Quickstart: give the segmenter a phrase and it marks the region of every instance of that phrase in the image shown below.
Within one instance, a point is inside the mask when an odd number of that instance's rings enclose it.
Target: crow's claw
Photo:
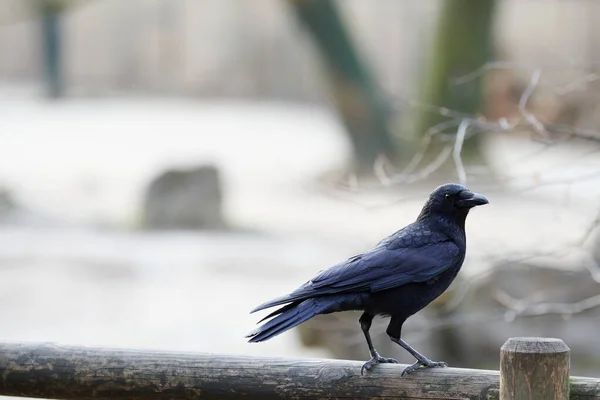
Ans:
[[[400,376],[404,376],[409,374],[420,368],[427,368],[448,367],[447,363],[443,362],[437,362],[429,360],[424,361],[426,362],[418,361],[411,365],[405,368]]]
[[[376,356],[375,356],[370,360],[365,363],[361,368],[361,375],[363,375],[364,371],[365,370],[369,371],[371,367],[377,364],[382,363],[397,363],[397,360],[393,358],[388,358],[382,357],[377,354]]]

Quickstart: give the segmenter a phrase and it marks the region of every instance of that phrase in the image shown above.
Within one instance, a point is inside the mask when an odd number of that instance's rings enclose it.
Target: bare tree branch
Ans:
[[[506,320],[510,322],[519,317],[526,317],[546,315],[559,315],[569,319],[572,316],[592,309],[600,306],[600,295],[593,296],[574,303],[559,303],[545,302],[537,303],[533,302],[529,299],[515,299],[507,293],[503,291],[497,291],[493,296],[496,300],[508,309],[505,315]]]
[[[541,74],[541,70],[537,69],[532,73],[529,85],[523,93],[519,101],[519,110],[521,114],[529,124],[533,127],[535,131],[545,139],[548,139],[548,135],[543,124],[531,113],[526,108],[528,102],[531,96],[538,85]]]
[[[562,87],[555,87],[554,91],[557,95],[562,96],[576,91],[580,91],[586,88],[590,84],[600,79],[600,75],[596,73],[591,73],[581,77]]]

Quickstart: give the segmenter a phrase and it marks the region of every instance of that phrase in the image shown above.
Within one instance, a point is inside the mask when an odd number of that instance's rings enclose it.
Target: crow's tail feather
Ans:
[[[277,316],[251,332],[246,336],[251,343],[264,341],[276,336],[302,323],[318,314],[325,313],[333,310],[339,301],[336,295],[331,297],[327,297],[308,299],[298,303],[289,304],[277,310],[264,319],[277,314]]]
[[[252,313],[268,308],[281,305],[283,304],[295,302],[305,300],[301,298],[293,298],[293,297],[289,295],[285,295],[269,301],[262,304],[256,307],[249,312]]]
[[[286,311],[295,307],[302,302],[300,301],[296,302],[294,302],[286,305],[277,309],[261,319],[261,320],[257,322],[260,323],[275,316],[283,313]]]

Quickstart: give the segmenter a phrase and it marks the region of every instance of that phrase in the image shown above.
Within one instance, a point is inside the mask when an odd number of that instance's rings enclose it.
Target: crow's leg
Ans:
[[[386,358],[379,355],[379,354],[373,346],[369,331],[374,315],[364,311],[359,320],[360,325],[363,332],[365,336],[369,349],[372,358],[364,364],[361,368],[361,375],[363,374],[365,369],[368,370],[374,365],[381,363],[397,363],[396,359],[390,358]]]
[[[439,367],[447,367],[447,363],[443,362],[439,362],[433,361],[429,359],[421,354],[402,339],[397,339],[392,337],[391,340],[397,343],[401,346],[417,359],[417,362],[409,366],[404,369],[401,375],[402,376],[409,374],[418,369],[422,367],[430,368]]]
[[[386,332],[392,341],[398,344],[416,358],[417,362],[405,368],[402,373],[401,376],[409,374],[422,367],[428,368],[441,367],[447,367],[447,363],[433,361],[424,356],[412,347],[400,337],[401,329],[405,319],[392,318]]]

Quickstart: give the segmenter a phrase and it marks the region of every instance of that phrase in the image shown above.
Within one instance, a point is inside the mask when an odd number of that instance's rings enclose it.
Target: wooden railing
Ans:
[[[344,398],[445,399],[561,400],[572,399],[585,400],[600,399],[600,379],[576,377],[569,377],[569,350],[562,340],[537,338],[512,338],[501,349],[500,371],[450,368],[421,369],[406,377],[399,377],[404,365],[383,364],[377,366],[364,375],[360,374],[361,361],[294,359],[237,356],[213,354],[77,347],[52,344],[0,343],[0,395],[60,399],[219,399],[231,398],[280,399]]]

